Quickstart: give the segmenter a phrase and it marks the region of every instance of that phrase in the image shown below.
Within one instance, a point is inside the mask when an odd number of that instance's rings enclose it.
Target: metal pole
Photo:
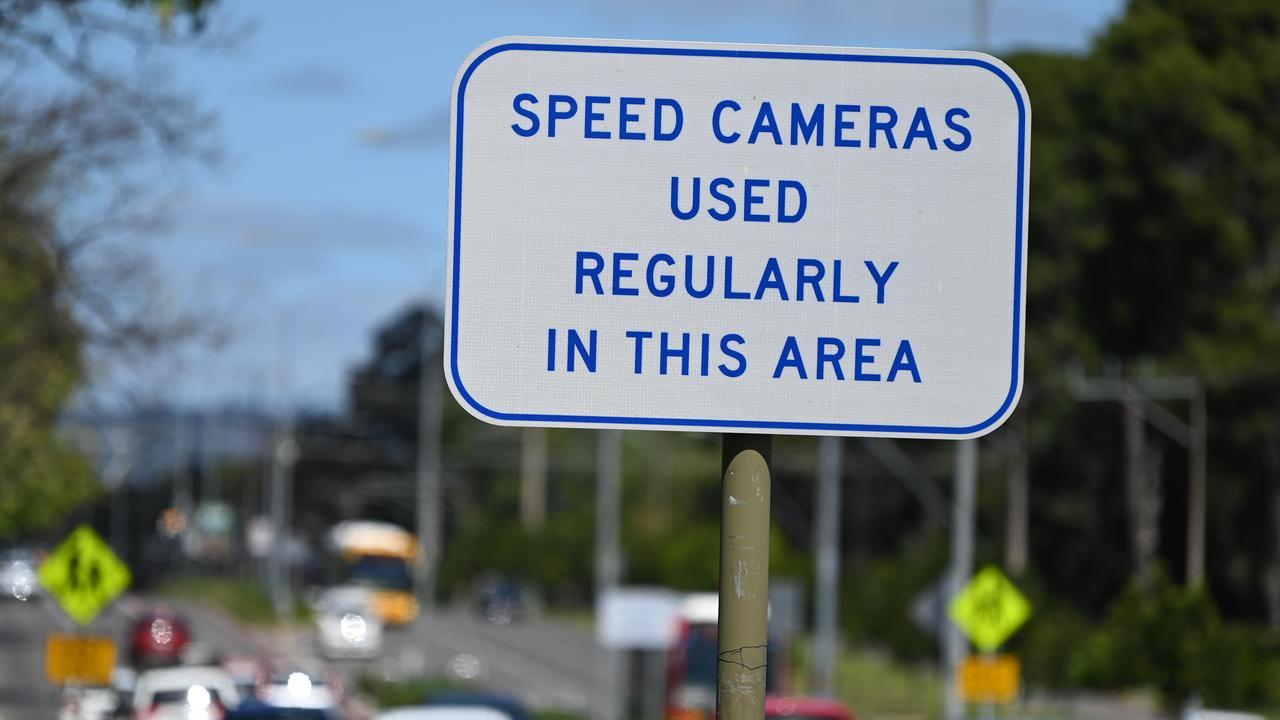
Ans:
[[[984,51],[988,48],[989,18],[989,0],[975,0],[974,26],[973,30],[976,49]]]
[[[435,602],[438,568],[442,552],[441,506],[442,502],[441,463],[442,393],[440,368],[432,361],[435,347],[428,347],[427,334],[424,328],[421,355],[419,419],[416,467],[417,498],[416,527],[419,544],[418,562],[416,566],[418,598],[423,607],[429,607]]]
[[[621,553],[620,542],[623,436],[620,430],[604,430],[597,433],[597,466],[595,583],[597,611],[606,592],[617,587],[621,578]],[[599,685],[603,695],[598,705],[601,716],[609,720],[615,720],[624,716],[624,694],[622,651],[614,649],[604,649],[605,659],[599,670],[605,675]]]
[[[286,605],[283,584],[283,566],[285,523],[283,516],[285,501],[283,450],[283,432],[277,427],[275,440],[272,445],[272,459],[270,481],[270,510],[272,549],[267,553],[269,583],[273,604],[278,615],[284,610]]]
[[[187,446],[188,440],[188,429],[180,410],[174,410],[172,419],[174,436],[173,445],[173,454],[174,470],[172,496],[172,506],[184,514],[189,510],[190,493],[188,469],[189,458]]]
[[[1146,589],[1149,578],[1149,556],[1146,550],[1145,537],[1148,533],[1146,526],[1147,515],[1145,506],[1147,502],[1146,491],[1149,484],[1146,478],[1148,454],[1146,446],[1144,401],[1134,393],[1130,393],[1123,401],[1124,413],[1124,440],[1126,448],[1126,490],[1129,521],[1130,549],[1134,573],[1142,587]]]
[[[297,455],[297,447],[293,435],[292,415],[287,411],[279,431],[274,448],[271,481],[271,493],[272,534],[273,546],[269,556],[272,597],[277,616],[283,618],[291,614],[293,603],[290,581],[289,563],[290,509],[292,502],[292,467]]]
[[[129,498],[124,497],[128,489],[130,473],[132,469],[134,448],[132,430],[128,427],[108,430],[108,444],[111,449],[111,456],[103,475],[110,493],[109,522],[109,532],[110,544],[117,554],[127,562],[129,558]]]
[[[1207,421],[1205,394],[1202,388],[1192,398],[1190,412],[1190,444],[1187,557],[1186,582],[1188,587],[1194,588],[1203,585],[1205,578],[1205,550],[1207,455],[1206,447]]]
[[[541,531],[545,525],[546,509],[548,455],[546,427],[527,427],[522,429],[521,442],[520,483],[520,513],[522,528],[531,531]]]
[[[724,720],[758,720],[763,719],[767,660],[768,554],[769,540],[771,435],[723,434],[722,520],[718,626],[717,715]]]
[[[596,540],[596,556],[595,567],[597,595],[618,585],[621,574],[620,530],[621,516],[622,446],[622,432],[618,430],[603,430],[598,433],[597,475]]]
[[[835,694],[838,644],[838,610],[840,553],[841,465],[842,438],[824,435],[819,442],[818,469],[818,491],[816,496],[815,523],[816,570],[817,582],[815,601],[815,628],[813,644],[814,691],[818,696],[831,697]]]
[[[214,414],[202,413],[201,460],[202,474],[201,503],[222,501],[221,475],[219,465],[219,455],[221,451],[221,433],[224,417],[224,409],[220,408]]]
[[[1029,550],[1028,527],[1028,476],[1029,436],[1025,410],[1014,413],[1009,423],[1010,445],[1010,454],[1007,460],[1006,534],[1005,559],[1006,571],[1014,578],[1024,575],[1027,567]]]
[[[972,573],[976,486],[978,463],[978,440],[969,439],[957,442],[952,511],[951,568],[948,579],[947,605],[953,600]],[[946,720],[958,720],[964,717],[964,705],[955,681],[956,673],[967,651],[967,643],[955,623],[947,622],[944,638],[944,704]]]

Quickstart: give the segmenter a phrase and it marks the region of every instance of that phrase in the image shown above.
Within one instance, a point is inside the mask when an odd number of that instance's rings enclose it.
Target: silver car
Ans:
[[[0,554],[0,598],[24,602],[40,596],[40,588],[37,572],[39,562],[35,553],[23,550],[10,550]]]
[[[315,603],[314,612],[317,645],[320,655],[330,659],[370,659],[378,657],[382,652],[383,624],[372,611],[372,596],[368,589],[359,587],[337,587],[325,591]]]

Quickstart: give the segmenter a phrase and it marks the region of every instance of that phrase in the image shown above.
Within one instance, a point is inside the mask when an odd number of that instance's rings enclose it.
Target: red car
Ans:
[[[187,625],[168,608],[159,607],[141,616],[133,623],[129,638],[129,656],[136,668],[176,665],[180,662],[183,649],[187,646],[191,638]]]
[[[843,703],[837,700],[820,698],[781,696],[767,696],[765,702],[765,712],[766,720],[857,720],[855,714]]]

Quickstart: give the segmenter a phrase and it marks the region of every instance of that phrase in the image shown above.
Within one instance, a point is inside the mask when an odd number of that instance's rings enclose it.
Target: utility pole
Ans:
[[[185,515],[189,513],[190,508],[191,494],[189,469],[188,430],[181,410],[174,409],[172,418],[173,428],[173,469],[172,506]]]
[[[520,487],[520,512],[522,527],[528,531],[539,531],[545,526],[548,463],[547,430],[541,427],[526,427],[522,429],[521,440]]]
[[[951,563],[947,580],[946,603],[950,605],[972,573],[976,509],[975,505],[979,447],[976,438],[957,441],[952,495],[951,542]],[[944,621],[943,651],[944,661],[943,703],[945,720],[961,720],[965,713],[965,706],[956,683],[957,672],[968,650],[968,643],[954,622]],[[986,51],[988,44],[989,12],[989,0],[975,0],[973,22],[973,40],[977,50]]]
[[[946,604],[950,604],[972,574],[975,525],[975,505],[978,462],[978,442],[975,438],[957,441],[955,463],[951,531],[951,566],[947,581]],[[957,671],[967,652],[967,642],[954,622],[945,622],[944,643],[944,716],[946,720],[959,720],[964,717],[964,705],[955,682]]]
[[[605,594],[617,587],[620,581],[622,568],[620,540],[623,437],[621,430],[602,430],[597,432],[596,509],[595,601],[598,613]],[[608,720],[616,720],[624,715],[622,706],[623,698],[627,693],[623,692],[621,650],[605,649],[606,657],[601,669],[605,676],[599,684],[603,696],[599,704],[603,716]]]
[[[442,508],[441,447],[443,400],[441,369],[437,362],[439,354],[427,331],[424,311],[420,356],[419,391],[419,413],[416,464],[416,528],[419,546],[416,568],[417,594],[424,607],[429,607],[434,603],[437,589],[438,566],[442,555],[443,535],[441,521]]]
[[[200,456],[201,482],[199,490],[200,503],[206,503],[221,501],[221,479],[219,475],[218,462],[219,443],[223,412],[220,408],[217,412],[205,411],[200,414]]]
[[[988,47],[989,35],[989,27],[990,9],[989,0],[975,0],[975,4],[973,20],[973,35],[976,48],[981,51],[985,51]]]
[[[1016,578],[1022,576],[1027,568],[1029,557],[1028,519],[1029,505],[1028,468],[1029,450],[1028,424],[1025,410],[1018,410],[1011,416],[1005,436],[1008,447],[1007,463],[1005,559],[1005,567],[1010,576]]]
[[[1205,581],[1205,559],[1207,496],[1207,411],[1204,390],[1202,387],[1192,396],[1189,415],[1190,425],[1188,519],[1188,531],[1186,561],[1186,584],[1193,588],[1202,586]]]
[[[1268,626],[1273,631],[1280,630],[1280,476],[1280,441],[1268,450],[1268,459],[1271,471],[1267,489],[1268,518],[1270,525],[1269,539],[1271,547],[1269,567],[1265,575],[1264,588],[1267,604]]]
[[[839,598],[841,485],[843,438],[823,435],[819,440],[818,467],[818,486],[816,495],[814,544],[816,569],[815,618],[813,645],[813,688],[818,696],[833,697],[836,690],[837,655],[839,647],[838,608]]]
[[[291,615],[293,604],[290,567],[291,563],[290,550],[292,491],[292,470],[298,454],[298,449],[294,434],[292,411],[286,410],[284,418],[278,425],[272,455],[271,490],[271,509],[273,549],[268,555],[273,603],[277,616],[283,618]]]
[[[1148,581],[1158,539],[1161,499],[1159,458],[1146,441],[1145,426],[1150,425],[1188,451],[1188,508],[1185,582],[1188,587],[1202,586],[1205,581],[1205,544],[1207,505],[1207,414],[1204,384],[1194,377],[1145,378],[1126,379],[1119,377],[1087,378],[1077,369],[1071,379],[1072,394],[1079,401],[1120,402],[1124,409],[1124,428],[1126,452],[1126,486],[1131,527],[1131,549],[1138,581],[1144,584]],[[1188,422],[1184,421],[1158,404],[1159,400],[1189,400]]]
[[[597,456],[596,554],[595,568],[597,593],[617,587],[621,577],[621,551],[620,546],[621,500],[623,436],[621,430],[602,430],[597,432],[598,447]]]
[[[1151,497],[1149,482],[1149,450],[1145,432],[1145,414],[1142,399],[1135,395],[1123,399],[1124,415],[1124,439],[1126,451],[1126,486],[1130,531],[1130,550],[1133,567],[1140,587],[1147,588],[1153,571],[1154,554],[1158,540],[1158,508],[1153,505],[1155,499]]]
[[[129,558],[128,498],[123,497],[128,487],[128,477],[133,467],[134,455],[134,440],[132,430],[127,427],[108,429],[108,443],[111,455],[103,474],[110,496],[109,519],[109,535],[110,543],[115,552],[127,562]]]

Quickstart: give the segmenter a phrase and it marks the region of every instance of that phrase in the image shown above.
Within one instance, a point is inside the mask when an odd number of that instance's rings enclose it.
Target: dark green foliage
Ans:
[[[903,546],[897,554],[876,559],[856,573],[847,573],[842,589],[841,627],[851,638],[889,646],[901,659],[930,660],[937,657],[937,646],[933,638],[915,625],[911,618],[911,608],[916,596],[937,582],[944,574],[947,562],[946,545],[937,538],[926,538]]]
[[[1028,291],[1027,380],[1021,407],[1030,417],[1033,559],[1048,589],[1094,617],[1123,586],[1129,572],[1124,504],[1120,408],[1114,404],[1081,404],[1071,396],[1066,374],[1074,361],[1092,376],[1120,367],[1126,375],[1193,375],[1207,382],[1210,456],[1209,587],[1228,612],[1260,620],[1265,568],[1274,550],[1266,514],[1268,486],[1280,478],[1280,232],[1280,3],[1263,0],[1134,0],[1083,56],[1028,52],[1006,56],[1029,90],[1033,112]],[[1181,568],[1185,526],[1185,450],[1151,430],[1152,440],[1164,456],[1165,499],[1160,553],[1171,568]],[[1169,403],[1166,409],[1185,418],[1186,404]]]
[[[1069,676],[1074,684],[1098,688],[1153,687],[1170,708],[1176,708],[1193,696],[1199,696],[1207,705],[1217,707],[1246,707],[1275,701],[1273,682],[1274,663],[1265,651],[1262,634],[1256,630],[1223,622],[1206,594],[1179,588],[1161,574],[1148,592],[1131,586],[1114,605],[1102,625],[1082,642],[1071,658]]]
[[[368,696],[381,708],[391,708],[403,706],[421,705],[431,695],[446,692],[455,692],[471,690],[470,686],[442,677],[431,677],[408,680],[395,681],[364,674],[359,677],[357,687],[361,693]]]

